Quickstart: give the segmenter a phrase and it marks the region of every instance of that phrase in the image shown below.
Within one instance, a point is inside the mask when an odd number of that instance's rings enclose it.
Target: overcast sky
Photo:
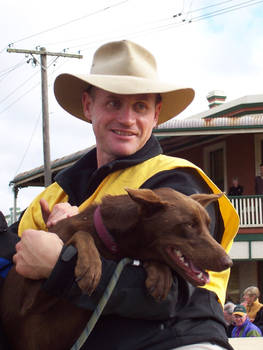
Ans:
[[[95,1],[77,0],[66,2],[55,0],[42,2],[27,0],[11,0],[1,3],[0,60],[0,157],[1,171],[0,194],[0,208],[6,215],[13,204],[13,194],[9,182],[19,173],[30,170],[43,164],[41,93],[41,77],[39,64],[33,67],[31,57],[16,53],[6,53],[7,46],[17,49],[33,50],[37,47],[44,47],[49,51],[58,52],[79,53],[83,55],[84,59],[49,57],[48,63],[50,134],[51,160],[55,159],[88,147],[95,143],[90,125],[71,116],[60,108],[53,97],[53,80],[61,72],[88,73],[94,51],[103,43],[114,40],[130,39],[144,46],[155,55],[161,79],[182,85],[193,87],[197,93],[194,102],[181,114],[184,118],[208,109],[206,94],[213,90],[223,90],[227,96],[227,102],[246,95],[262,94],[263,70],[263,1],[232,0],[228,1],[212,0],[164,0],[160,1],[138,0],[99,0]],[[42,188],[20,190],[18,196],[18,207],[24,209]]]

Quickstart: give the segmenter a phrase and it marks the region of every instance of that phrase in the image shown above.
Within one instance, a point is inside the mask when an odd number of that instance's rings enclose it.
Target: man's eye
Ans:
[[[114,109],[119,109],[121,104],[120,105],[120,101],[116,100],[112,100],[111,102],[110,100],[107,104],[108,107]]]
[[[147,107],[145,103],[141,102],[137,102],[135,105],[135,108],[136,112],[143,112],[147,110]]]

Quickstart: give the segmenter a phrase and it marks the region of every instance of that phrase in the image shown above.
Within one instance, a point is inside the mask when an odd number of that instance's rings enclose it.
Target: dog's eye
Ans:
[[[185,224],[187,225],[186,226],[190,229],[192,229],[196,227],[197,225],[197,223],[195,222],[189,222]]]

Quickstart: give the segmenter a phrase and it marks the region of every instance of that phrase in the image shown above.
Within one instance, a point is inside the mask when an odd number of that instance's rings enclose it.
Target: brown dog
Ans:
[[[171,282],[170,268],[195,285],[203,285],[208,282],[209,277],[205,270],[222,271],[233,265],[232,261],[221,246],[212,237],[209,232],[209,216],[204,207],[221,196],[213,194],[196,194],[189,197],[169,188],[161,188],[152,191],[145,189],[137,190],[127,189],[128,195],[110,196],[105,196],[100,205],[93,204],[77,215],[67,219],[62,220],[52,228],[52,232],[56,232],[66,244],[73,244],[78,250],[78,258],[75,270],[75,275],[82,290],[90,294],[94,291],[100,279],[101,273],[101,265],[100,254],[108,259],[119,260],[124,257],[129,257],[148,262],[146,269],[148,274],[146,285],[151,294],[156,298],[164,298],[169,290],[171,284],[158,283],[161,272]],[[41,350],[69,350],[82,331],[90,316],[90,312],[76,307],[65,300],[46,295],[41,289],[41,282],[28,280],[18,275],[13,268],[9,273],[4,284],[1,295],[1,320],[10,343],[12,349]]]

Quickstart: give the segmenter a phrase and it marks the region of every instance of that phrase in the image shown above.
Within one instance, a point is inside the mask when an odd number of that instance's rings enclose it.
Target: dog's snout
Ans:
[[[221,262],[224,267],[224,269],[226,269],[233,266],[233,262],[231,258],[227,255],[221,257]]]

